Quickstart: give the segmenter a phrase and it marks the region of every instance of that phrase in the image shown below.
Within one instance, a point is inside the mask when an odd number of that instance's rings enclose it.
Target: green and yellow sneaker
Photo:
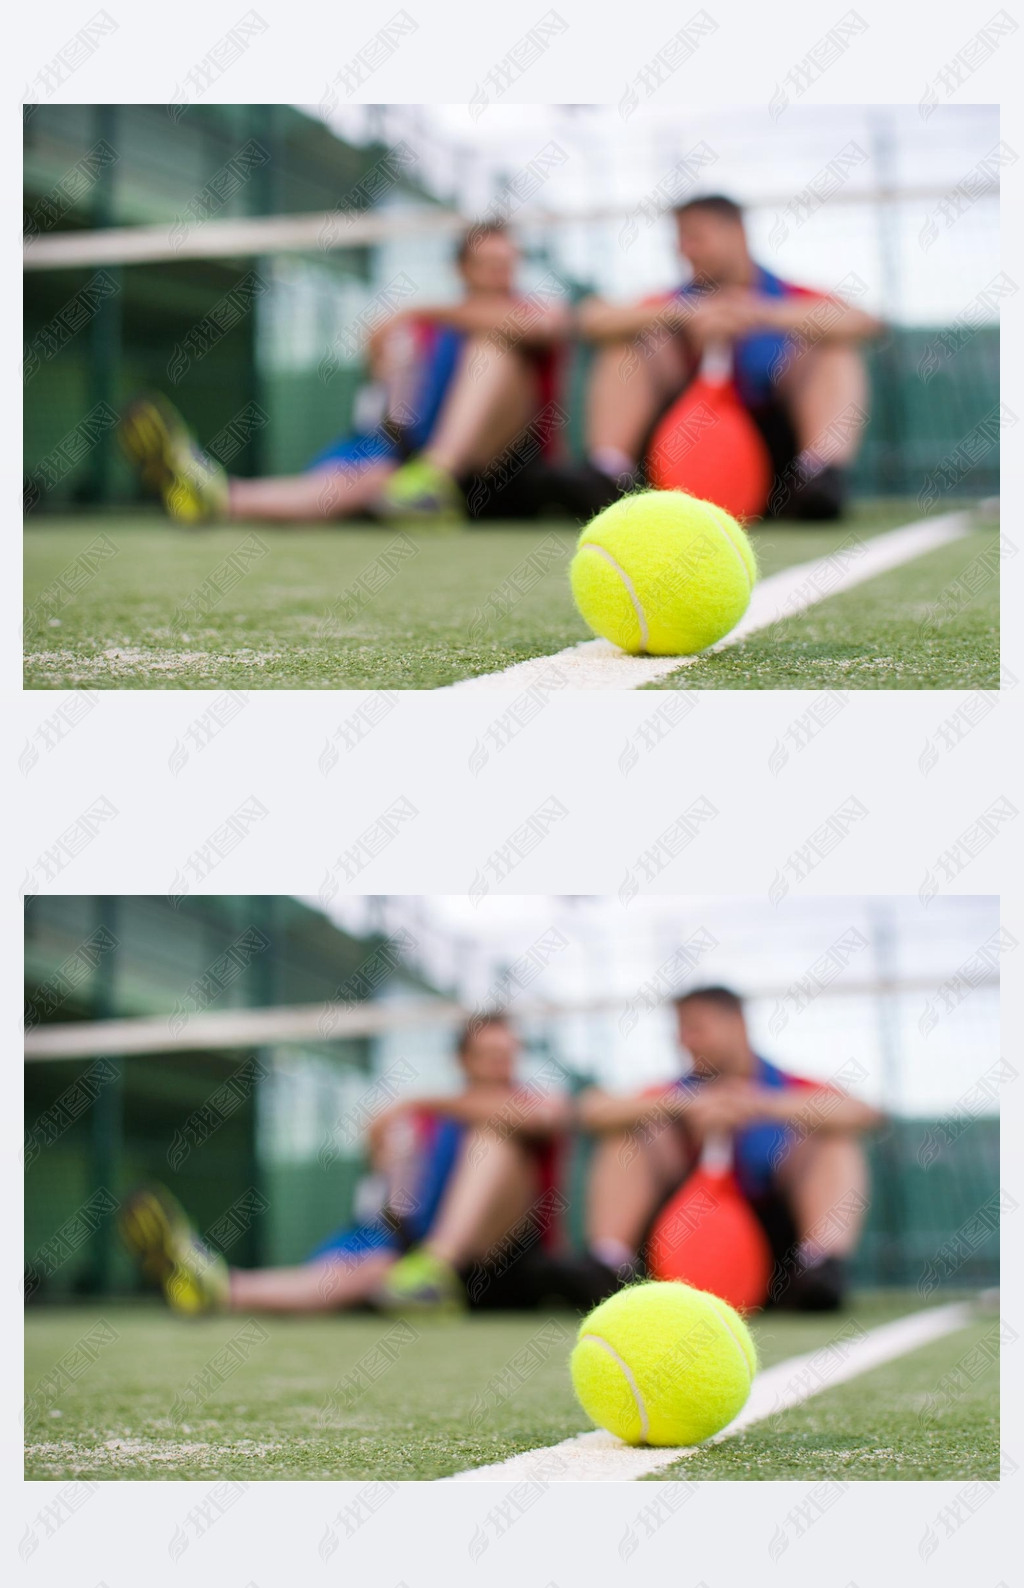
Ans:
[[[145,1276],[161,1286],[168,1303],[174,1310],[191,1315],[225,1310],[228,1302],[230,1285],[228,1265],[223,1257],[210,1249],[196,1232],[183,1208],[165,1187],[155,1186],[138,1190],[122,1206],[119,1218],[120,1233],[126,1245],[138,1258]]]
[[[465,502],[457,483],[449,473],[422,456],[417,456],[402,464],[388,479],[372,504],[374,512],[386,519],[416,519],[443,529],[453,527],[465,519]]]
[[[423,1247],[417,1247],[401,1257],[387,1273],[373,1297],[373,1304],[381,1311],[401,1313],[448,1313],[462,1310],[466,1303],[464,1287],[455,1269]]]
[[[223,467],[200,448],[193,434],[173,405],[161,396],[138,398],[123,411],[118,432],[120,443],[127,456],[136,464],[147,487],[161,495],[168,515],[181,524],[193,525],[215,521],[226,516],[228,505],[228,477]]]

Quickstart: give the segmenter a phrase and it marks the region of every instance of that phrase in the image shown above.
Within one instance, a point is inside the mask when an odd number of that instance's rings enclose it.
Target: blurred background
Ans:
[[[969,463],[955,450],[998,404],[998,301],[1015,289],[999,265],[998,177],[1003,155],[995,106],[904,106],[751,108],[696,115],[647,103],[625,116],[616,106],[416,106],[331,104],[320,106],[33,105],[25,109],[25,468],[30,508],[136,503],[140,489],[116,454],[109,414],[142,389],[162,389],[181,407],[211,450],[240,474],[293,473],[349,424],[359,382],[364,335],[389,304],[452,298],[452,240],[467,222],[496,214],[512,222],[525,252],[522,288],[577,300],[595,291],[623,300],[670,288],[681,278],[666,211],[699,191],[725,191],[745,204],[755,253],[766,267],[796,282],[835,291],[885,318],[890,334],[872,349],[874,412],[854,482],[861,495],[914,494],[931,471],[945,471],[943,495],[997,491],[997,425],[974,440]],[[574,357],[568,391],[570,450],[579,447],[586,353]]]
[[[755,1048],[788,1070],[837,1082],[887,1111],[891,1122],[871,1143],[874,1201],[857,1263],[861,1284],[919,1286],[990,1284],[997,1278],[998,1093],[1016,1072],[999,1057],[999,958],[1013,946],[993,897],[826,897],[770,903],[763,898],[639,896],[625,906],[615,897],[347,897],[330,902],[290,897],[33,897],[26,903],[26,1257],[29,1295],[36,1301],[133,1291],[139,1282],[117,1245],[112,1216],[120,1197],[147,1177],[167,1183],[234,1264],[297,1262],[358,1206],[365,1128],[396,1097],[456,1089],[453,1038],[468,1013],[500,1006],[514,1013],[525,1042],[523,1078],[572,1092],[594,1082],[623,1091],[673,1077],[681,1065],[667,1000],[682,987],[724,981],[746,996]],[[569,1171],[570,1231],[578,1237],[587,1143],[577,1142]]]

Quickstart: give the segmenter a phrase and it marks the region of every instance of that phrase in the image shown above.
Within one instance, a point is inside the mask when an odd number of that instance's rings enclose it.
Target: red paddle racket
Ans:
[[[732,378],[732,353],[727,344],[708,344],[697,376],[662,418],[653,435],[647,458],[648,478],[657,489],[678,490],[712,502],[741,520],[759,517],[767,501],[773,478],[772,462],[762,436],[740,400]]]
[[[725,1136],[708,1136],[698,1166],[658,1215],[647,1244],[647,1264],[652,1277],[661,1280],[678,1280],[717,1295],[737,1309],[748,1310],[764,1305],[772,1268],[772,1257],[765,1233],[734,1178],[731,1140]]]

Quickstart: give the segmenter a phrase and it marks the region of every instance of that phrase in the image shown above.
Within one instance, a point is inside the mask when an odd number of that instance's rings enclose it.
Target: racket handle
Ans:
[[[710,384],[724,385],[731,379],[733,368],[732,348],[728,342],[708,342],[703,353],[700,368],[700,376]]]
[[[732,1140],[728,1134],[717,1133],[706,1136],[701,1152],[700,1167],[708,1173],[716,1175],[726,1175],[732,1167],[733,1157]]]

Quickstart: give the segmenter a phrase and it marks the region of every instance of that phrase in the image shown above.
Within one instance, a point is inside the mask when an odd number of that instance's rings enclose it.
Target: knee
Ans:
[[[779,389],[783,392],[825,379],[832,381],[843,380],[860,383],[866,379],[866,364],[860,344],[851,340],[828,340],[805,347],[787,364],[779,382]]]
[[[846,1130],[826,1130],[820,1131],[818,1150],[822,1158],[836,1178],[844,1180],[851,1186],[865,1183],[867,1172],[867,1159],[863,1141],[859,1133]]]
[[[513,1167],[525,1162],[528,1156],[523,1142],[513,1134],[501,1128],[499,1123],[475,1125],[469,1128],[464,1138],[464,1155],[469,1164],[478,1164],[486,1160],[491,1163],[503,1163]]]
[[[867,367],[863,351],[860,344],[852,341],[830,344],[827,350],[832,378],[838,382],[852,395],[859,394],[867,390]]]
[[[602,1133],[594,1147],[594,1162],[620,1170],[638,1169],[646,1163],[646,1143],[640,1130],[625,1127]]]
[[[859,385],[866,379],[866,364],[860,344],[853,341],[836,340],[821,343],[807,350],[803,357],[807,362],[807,371],[812,374],[827,374],[832,379],[843,379]]]
[[[638,350],[645,344],[642,336],[625,336],[619,337],[604,338],[600,343],[592,344],[592,355],[594,362],[609,361],[618,361],[626,352]]]
[[[860,1174],[866,1167],[866,1155],[860,1133],[845,1129],[831,1129],[824,1124],[812,1133],[790,1144],[780,1168],[783,1174],[797,1177],[824,1163],[837,1167],[846,1165],[851,1173]]]
[[[862,1156],[864,1151],[861,1132],[852,1129],[835,1127],[830,1128],[826,1122],[808,1140],[819,1141],[824,1148],[830,1147],[835,1151],[841,1151]]]
[[[478,361],[485,360],[489,363],[514,368],[527,365],[529,361],[516,333],[515,325],[511,323],[507,326],[500,326],[484,331],[467,334],[462,347],[463,362],[471,360]]]
[[[604,341],[592,351],[587,378],[590,383],[617,378],[620,382],[628,378],[637,370],[646,366],[648,361],[644,343],[639,338],[625,338],[620,340]]]
[[[467,1128],[463,1138],[464,1144],[468,1146],[477,1143],[485,1145],[489,1148],[497,1148],[507,1144],[507,1133],[503,1132],[498,1124],[494,1122],[472,1125]]]

